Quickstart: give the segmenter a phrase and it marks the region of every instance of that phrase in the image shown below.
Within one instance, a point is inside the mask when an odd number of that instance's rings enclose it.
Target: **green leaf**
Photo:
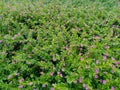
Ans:
[[[69,90],[67,85],[65,84],[55,84],[54,86],[55,90]]]

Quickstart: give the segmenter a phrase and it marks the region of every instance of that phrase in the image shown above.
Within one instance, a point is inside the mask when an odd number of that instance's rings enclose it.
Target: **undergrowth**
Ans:
[[[21,89],[26,90],[119,90],[120,88],[120,8],[117,4],[117,0],[1,0],[0,3],[0,90],[17,90]]]

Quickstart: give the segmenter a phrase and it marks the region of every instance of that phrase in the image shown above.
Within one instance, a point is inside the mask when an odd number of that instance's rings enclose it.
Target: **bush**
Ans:
[[[33,0],[29,1],[21,0],[2,0],[0,3],[0,65],[0,90],[18,90],[16,89],[30,90],[36,89],[37,90],[89,90],[108,90],[112,89],[119,90],[120,88],[120,55],[120,17],[119,15],[120,11],[116,1],[112,0],[115,3],[110,3],[110,0],[102,1],[104,0],[96,1],[95,0],[91,1],[87,0],[83,2],[83,0],[68,1],[62,0]]]

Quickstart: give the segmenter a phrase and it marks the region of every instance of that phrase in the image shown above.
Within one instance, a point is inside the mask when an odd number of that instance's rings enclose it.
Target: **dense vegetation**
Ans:
[[[117,0],[0,0],[0,90],[20,90],[18,89],[27,90],[120,90],[120,8]]]

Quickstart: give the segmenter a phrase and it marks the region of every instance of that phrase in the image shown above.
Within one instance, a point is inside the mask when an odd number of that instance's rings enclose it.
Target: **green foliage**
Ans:
[[[119,7],[116,0],[1,0],[0,3],[0,90],[17,90],[21,89],[26,90],[54,90],[52,89],[59,90],[108,90],[112,89],[119,90],[120,88],[120,26],[120,12]]]

